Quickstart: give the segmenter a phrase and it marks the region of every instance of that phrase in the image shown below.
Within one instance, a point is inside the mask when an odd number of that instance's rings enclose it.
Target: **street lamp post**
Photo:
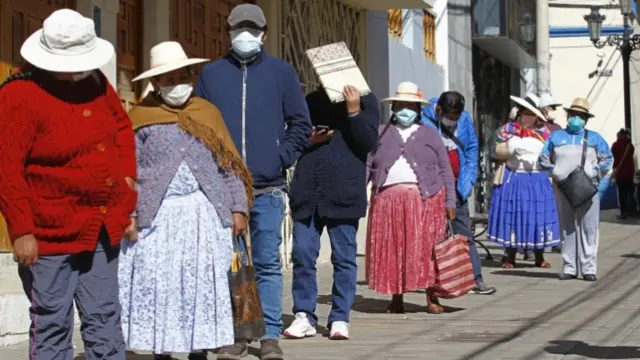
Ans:
[[[624,101],[624,117],[625,128],[631,129],[631,108],[630,85],[630,62],[631,52],[640,48],[640,34],[630,36],[630,16],[632,12],[632,4],[633,0],[619,0],[620,7],[624,20],[624,31],[622,36],[616,35],[610,36],[603,40],[600,39],[602,28],[602,23],[607,17],[599,12],[599,7],[592,7],[590,13],[584,17],[588,24],[590,39],[596,48],[600,49],[606,46],[615,46],[621,53],[623,61],[623,79]]]

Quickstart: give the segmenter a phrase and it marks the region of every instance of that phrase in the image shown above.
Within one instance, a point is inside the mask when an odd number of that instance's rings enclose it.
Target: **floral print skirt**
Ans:
[[[121,248],[119,276],[123,334],[128,347],[135,350],[151,351],[156,354],[177,353],[187,353],[203,349],[212,349],[233,344],[234,335],[228,274],[230,267],[233,249],[231,228],[224,227],[214,207],[199,188],[197,180],[184,162],[174,177],[151,227],[140,230],[137,241],[124,241]]]
[[[433,249],[436,242],[444,239],[446,226],[445,209],[445,189],[441,190],[433,196],[424,200],[417,185],[399,184],[382,189],[372,200],[368,222],[366,252],[366,277],[370,288],[381,294],[400,294],[433,286],[435,279],[435,268],[433,256]]]

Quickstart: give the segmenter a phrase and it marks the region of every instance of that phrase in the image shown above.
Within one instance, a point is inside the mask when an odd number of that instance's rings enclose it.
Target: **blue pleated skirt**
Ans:
[[[538,172],[516,172],[507,168],[505,171],[503,184],[494,187],[490,206],[488,226],[488,238],[505,248],[532,249],[542,249],[560,244],[560,229],[554,193],[551,183],[546,173]]]

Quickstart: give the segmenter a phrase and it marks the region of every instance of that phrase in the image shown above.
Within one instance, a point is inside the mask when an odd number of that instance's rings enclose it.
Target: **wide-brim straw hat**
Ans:
[[[23,44],[20,51],[22,57],[29,63],[39,68],[47,71],[65,73],[83,72],[98,69],[105,65],[113,58],[115,53],[113,45],[107,41],[96,36],[94,21],[75,11],[68,9],[62,9],[54,12],[44,20],[42,28],[31,34]]]
[[[418,86],[414,83],[410,82],[403,82],[398,85],[395,95],[391,97],[383,99],[381,103],[390,104],[394,102],[414,102],[419,103],[423,105],[430,105],[430,103],[421,96]]]
[[[516,103],[520,106],[525,108],[531,111],[542,120],[547,120],[543,113],[539,109],[539,99],[536,95],[532,94],[527,94],[524,99],[516,96],[510,96],[510,99]]]
[[[182,47],[178,42],[171,41],[167,41],[154,46],[150,51],[150,69],[142,73],[131,81],[137,81],[149,78],[166,73],[189,66],[210,61],[209,59],[199,58],[189,58]]]
[[[589,101],[584,98],[578,97],[573,100],[573,101],[570,107],[564,107],[564,110],[568,112],[572,112],[581,113],[586,115],[590,118],[596,116],[590,112],[591,105]]]

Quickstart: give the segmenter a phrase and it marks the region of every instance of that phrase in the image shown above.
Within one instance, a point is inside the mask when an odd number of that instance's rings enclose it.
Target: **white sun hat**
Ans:
[[[418,86],[414,83],[410,82],[403,82],[398,85],[395,95],[391,97],[383,99],[382,102],[388,104],[398,101],[399,102],[415,102],[420,103],[424,105],[431,105],[428,101],[424,100],[420,94]]]
[[[54,12],[44,20],[42,28],[33,33],[23,44],[20,51],[23,58],[31,64],[41,69],[53,72],[67,73],[88,71],[98,69],[110,61],[115,55],[113,44],[96,36],[94,21],[75,11],[68,9],[62,9]]]
[[[192,65],[206,62],[210,59],[198,58],[189,58],[180,44],[174,41],[167,41],[155,45],[150,51],[150,69],[144,72],[131,81],[137,81],[149,78],[175,70]]]
[[[551,93],[548,92],[540,94],[539,108],[543,109],[548,107],[552,107],[554,108],[562,106],[562,104],[555,101],[555,100],[551,94]]]
[[[521,98],[516,96],[510,96],[511,100],[515,102],[519,105],[531,111],[542,120],[546,120],[546,118],[539,109],[540,99],[535,95],[530,93],[525,96],[525,98]]]

